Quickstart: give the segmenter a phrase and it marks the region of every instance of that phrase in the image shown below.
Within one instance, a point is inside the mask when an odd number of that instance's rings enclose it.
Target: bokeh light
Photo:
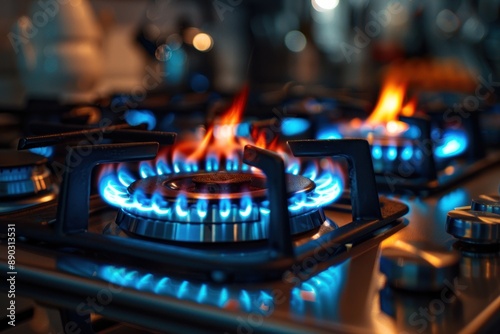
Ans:
[[[205,33],[198,33],[193,39],[193,46],[199,51],[205,52],[208,51],[212,48],[213,44],[213,40],[211,36]]]
[[[296,30],[292,30],[286,34],[285,39],[284,41],[286,46],[290,51],[295,52],[301,52],[306,47],[307,41],[307,40],[305,36],[302,32]]]
[[[311,0],[311,4],[315,10],[320,12],[327,11],[331,10],[337,7],[339,3],[339,0]]]

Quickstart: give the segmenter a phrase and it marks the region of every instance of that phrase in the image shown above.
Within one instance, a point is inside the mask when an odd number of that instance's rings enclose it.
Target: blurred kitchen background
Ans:
[[[64,55],[51,59],[50,52],[47,48],[60,46],[69,40],[77,44],[84,40],[78,34],[52,37],[49,29],[67,31],[90,29],[86,18],[74,13],[56,22],[68,5],[80,10],[90,4],[98,47],[95,51],[100,62],[90,83],[76,90],[82,96],[98,96],[140,89],[191,92],[236,92],[247,81],[256,89],[267,91],[281,88],[289,82],[355,93],[376,92],[388,65],[395,62],[407,68],[412,79],[421,82],[424,75],[428,84],[439,90],[473,91],[479,75],[497,82],[500,66],[500,0],[423,1],[339,0],[286,1],[252,0],[123,0],[42,0],[3,1],[0,20],[0,106],[22,107],[28,96],[43,96],[45,90],[28,86],[34,76],[40,77],[50,72],[67,70],[60,63],[82,60]],[[36,50],[37,68],[26,75],[20,67],[22,47],[36,40],[45,50]],[[38,32],[28,39],[15,27],[17,18],[27,15]],[[49,75],[40,86],[44,86],[48,95],[65,98],[64,89],[53,92],[46,88],[54,83]],[[157,80],[158,85],[144,83],[148,75]]]

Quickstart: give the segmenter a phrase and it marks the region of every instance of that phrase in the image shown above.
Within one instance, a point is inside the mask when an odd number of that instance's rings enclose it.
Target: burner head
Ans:
[[[49,189],[52,185],[50,173],[46,165],[47,159],[39,155],[24,151],[0,150],[0,197],[22,196],[35,194]]]
[[[240,200],[245,197],[250,197],[255,201],[259,201],[264,199],[266,195],[266,179],[263,175],[240,172],[228,172],[222,171],[209,173],[204,172],[189,174],[178,174],[174,176],[161,176],[151,177],[139,180],[131,184],[129,188],[129,193],[133,195],[139,192],[147,197],[151,198],[155,194],[160,195],[164,200],[172,202],[178,200],[179,196],[186,196],[189,203],[200,199],[204,199],[212,201],[218,201],[222,199],[236,200]],[[313,190],[315,186],[314,182],[302,176],[289,174],[286,176],[287,182],[287,191],[289,196],[296,194]]]
[[[47,166],[47,158],[27,151],[0,150],[0,199],[4,199],[0,208],[0,212],[10,211],[35,204],[39,202],[53,199],[55,195],[53,192],[53,183],[51,174]]]
[[[241,172],[230,172],[222,171],[210,173],[206,172],[183,174],[154,176],[138,180],[129,186],[128,191],[133,201],[137,201],[137,206],[121,209],[117,217],[117,223],[123,230],[137,235],[165,240],[199,242],[229,242],[267,239],[269,219],[266,180],[264,175]],[[312,230],[325,222],[325,218],[321,209],[316,207],[308,207],[289,214],[292,233],[296,234]],[[287,197],[306,196],[316,188],[314,182],[304,176],[287,174]],[[140,210],[143,203],[156,208],[152,210]]]
[[[216,193],[221,194],[233,192],[241,192],[248,188],[251,184],[253,179],[251,174],[243,173],[237,173],[217,172],[215,173],[205,173],[193,176],[191,179],[195,186],[195,189],[203,193]]]

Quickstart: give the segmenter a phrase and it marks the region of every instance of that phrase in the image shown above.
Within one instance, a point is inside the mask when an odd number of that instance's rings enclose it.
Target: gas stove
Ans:
[[[498,195],[478,197],[498,193],[499,168],[492,162],[485,163],[484,169],[472,179],[422,199],[413,195],[377,194],[377,161],[373,159],[374,143],[361,139],[289,140],[285,146],[255,130],[252,137],[235,139],[233,130],[240,125],[244,94],[238,96],[223,117],[207,128],[201,137],[186,139],[169,132],[145,130],[144,126],[122,124],[88,128],[79,125],[35,124],[36,136],[23,138],[19,143],[20,151],[2,150],[1,185],[7,202],[1,202],[2,269],[7,275],[8,300],[15,300],[12,320],[22,332],[224,332],[230,333],[301,332],[487,332],[498,327],[499,301]],[[48,158],[22,150],[56,145],[55,154]],[[471,207],[452,210],[468,203],[477,196]],[[1,329],[10,332],[9,324]]]

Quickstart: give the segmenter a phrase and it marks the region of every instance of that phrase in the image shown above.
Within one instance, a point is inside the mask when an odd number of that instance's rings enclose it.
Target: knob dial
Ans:
[[[453,210],[448,213],[446,225],[446,231],[450,234],[464,242],[476,244],[495,244],[500,242],[500,215],[495,213],[480,211],[457,209],[459,210]]]

